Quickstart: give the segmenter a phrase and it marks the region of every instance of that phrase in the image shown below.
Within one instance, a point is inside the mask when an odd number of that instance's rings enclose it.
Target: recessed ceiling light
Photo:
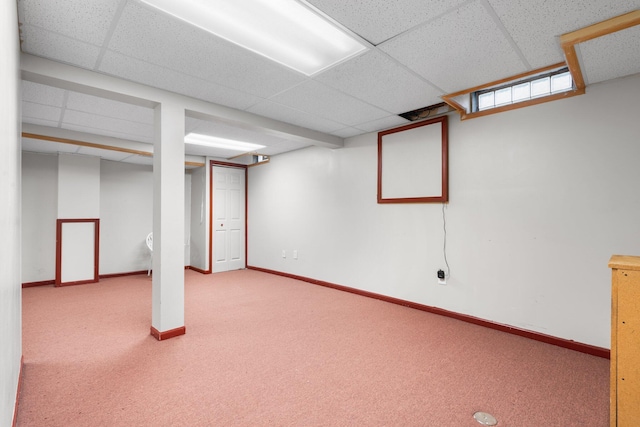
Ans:
[[[184,142],[187,144],[198,145],[242,152],[251,152],[265,147],[265,146],[257,144],[234,140],[193,133],[189,133],[185,138]]]
[[[141,0],[142,2],[254,52],[309,76],[356,55],[366,50],[366,46],[353,38],[323,17],[297,0],[233,0]]]

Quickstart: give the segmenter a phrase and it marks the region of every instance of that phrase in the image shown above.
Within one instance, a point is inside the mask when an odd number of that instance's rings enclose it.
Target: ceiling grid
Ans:
[[[163,13],[137,0],[18,0],[22,52],[254,114],[342,138],[386,129],[408,123],[397,114],[442,102],[443,95],[564,61],[559,36],[640,8],[640,0],[555,0],[357,0],[346,2],[327,0],[301,1],[369,43],[366,52],[310,77],[282,66]],[[35,83],[23,82],[23,122],[150,144],[153,139],[153,110]],[[640,72],[640,27],[636,26],[577,46],[586,81],[591,84]],[[245,140],[266,146],[264,154],[273,155],[308,146],[259,132],[198,118],[187,118],[188,128],[213,135]],[[212,155],[216,152],[190,147],[189,155]],[[119,161],[133,161],[137,156],[118,157]],[[24,145],[35,150],[37,144],[32,141]],[[95,154],[99,149],[81,150]]]

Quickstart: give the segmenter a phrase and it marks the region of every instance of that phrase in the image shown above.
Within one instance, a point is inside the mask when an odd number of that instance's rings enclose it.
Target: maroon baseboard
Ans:
[[[605,348],[590,345],[560,338],[503,324],[498,323],[475,317],[413,302],[357,289],[331,283],[296,275],[281,272],[247,265],[247,269],[249,269],[277,275],[335,289],[400,305],[448,317],[497,330],[565,348],[603,358],[610,359],[610,350]]]
[[[22,288],[27,288],[34,287],[51,285],[55,285],[55,280],[45,280],[47,281],[31,282],[22,283]]]
[[[136,271],[120,273],[104,274],[99,275],[100,280],[101,279],[112,278],[129,276],[146,274],[149,272],[146,270],[139,270],[141,271]]]
[[[57,287],[72,286],[81,285],[85,284],[98,283],[98,280],[91,279],[89,280],[76,281],[70,282],[56,283],[55,286]]]
[[[186,328],[185,326],[165,331],[161,332],[152,326],[151,326],[150,330],[150,334],[154,337],[159,341],[169,339],[178,336],[186,334]]]
[[[15,402],[13,419],[12,423],[12,427],[17,427],[18,408],[20,395],[23,382],[24,362],[24,356],[21,357],[18,383],[16,393],[16,397]]]
[[[190,266],[189,266],[185,268],[187,268],[191,270],[195,271],[202,274],[211,274],[211,271],[204,270],[196,267]]]

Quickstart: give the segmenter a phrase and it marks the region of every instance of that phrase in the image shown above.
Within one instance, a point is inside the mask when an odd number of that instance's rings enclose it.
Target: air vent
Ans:
[[[443,103],[436,104],[411,111],[400,114],[398,115],[410,121],[414,121],[446,115],[450,112],[455,111],[455,109],[449,105],[443,102]]]

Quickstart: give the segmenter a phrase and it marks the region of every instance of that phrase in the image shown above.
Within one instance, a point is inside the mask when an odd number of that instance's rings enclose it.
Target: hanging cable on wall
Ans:
[[[442,207],[443,229],[444,232],[443,237],[443,253],[444,259],[447,269],[446,276],[444,277],[449,278],[450,274],[450,267],[447,258],[447,254],[446,250],[447,244],[447,236],[446,221],[446,217],[445,213],[446,203],[442,203]]]

